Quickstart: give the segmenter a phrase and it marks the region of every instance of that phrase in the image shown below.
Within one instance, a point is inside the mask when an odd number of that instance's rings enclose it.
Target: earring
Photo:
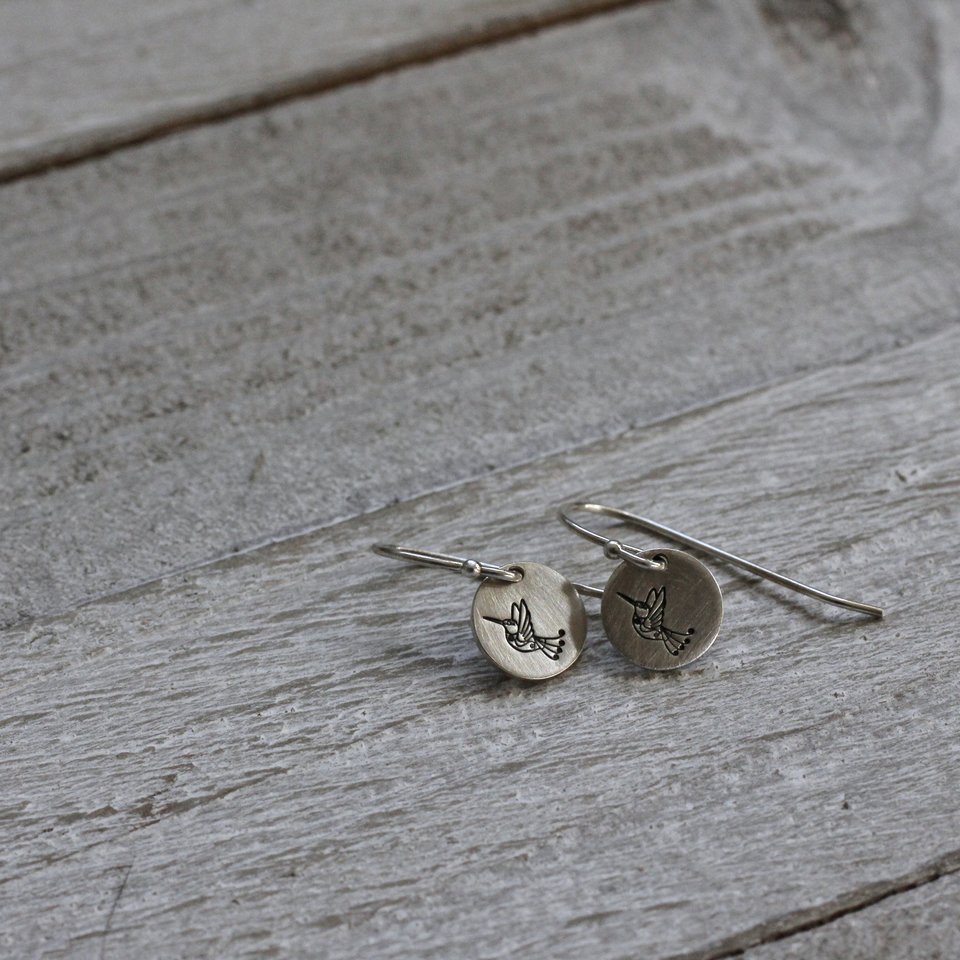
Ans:
[[[532,562],[513,563],[504,567],[449,555],[432,553],[390,544],[376,544],[371,549],[378,555],[397,560],[455,571],[481,581],[473,600],[471,621],[475,640],[483,653],[504,672],[519,679],[540,680],[559,675],[575,663],[582,651],[586,634],[586,616],[580,593],[600,597],[602,590],[569,581],[550,567]]]
[[[648,670],[674,670],[702,656],[711,647],[719,632],[723,612],[721,592],[715,579],[703,563],[681,550],[667,549],[644,551],[605,536],[574,521],[569,515],[572,511],[584,511],[618,520],[727,562],[780,585],[824,602],[882,619],[883,612],[879,607],[830,595],[655,522],[620,509],[592,503],[570,502],[558,509],[559,518],[575,533],[602,546],[605,557],[623,561],[614,571],[602,592],[601,617],[607,637],[624,656]]]

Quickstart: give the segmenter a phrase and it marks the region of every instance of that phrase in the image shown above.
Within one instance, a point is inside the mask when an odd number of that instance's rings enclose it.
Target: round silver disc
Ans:
[[[649,559],[665,559],[666,567],[661,570],[644,569],[626,562],[621,563],[611,576],[604,590],[601,607],[602,621],[606,634],[615,647],[629,659],[647,669],[666,670],[678,668],[702,656],[716,640],[722,620],[722,596],[716,580],[704,564],[682,551],[663,549],[643,553]]]
[[[558,675],[574,664],[581,654],[586,636],[586,616],[582,601],[573,584],[551,568],[532,562],[506,564],[509,569],[520,571],[523,577],[517,582],[485,580],[476,591],[472,607],[472,623],[475,637],[481,650],[499,668],[514,677],[532,680],[544,679]]]

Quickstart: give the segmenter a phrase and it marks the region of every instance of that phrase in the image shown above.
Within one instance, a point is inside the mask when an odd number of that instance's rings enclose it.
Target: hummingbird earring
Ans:
[[[582,651],[586,634],[586,616],[580,594],[602,596],[599,589],[570,582],[550,567],[528,561],[499,566],[468,559],[387,544],[376,544],[371,549],[378,555],[425,566],[447,569],[481,581],[473,600],[471,620],[475,639],[482,652],[499,668],[513,677],[531,680],[545,679],[562,673],[575,663]]]
[[[614,571],[602,592],[601,615],[605,633],[616,648],[632,661],[650,670],[676,669],[702,656],[711,647],[719,632],[723,612],[721,592],[713,576],[703,563],[681,550],[666,549],[644,551],[598,533],[573,520],[569,514],[577,510],[602,515],[645,530],[734,565],[773,582],[823,602],[880,618],[884,612],[875,606],[830,595],[655,522],[620,509],[592,503],[570,502],[560,508],[557,515],[574,533],[602,546],[606,558],[623,561]]]

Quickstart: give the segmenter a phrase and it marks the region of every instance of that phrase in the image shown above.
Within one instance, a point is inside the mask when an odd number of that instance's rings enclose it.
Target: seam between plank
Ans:
[[[722,960],[742,956],[749,950],[788,939],[799,934],[820,928],[886,900],[929,884],[960,871],[960,850],[953,850],[907,873],[891,879],[870,883],[816,906],[799,909],[742,931],[711,945],[688,952],[672,955],[666,960]]]
[[[249,90],[177,111],[171,111],[105,128],[86,137],[70,135],[44,143],[21,158],[0,162],[0,186],[105,156],[123,149],[165,138],[176,133],[258,112],[292,101],[324,94],[371,80],[379,76],[446,60],[467,52],[520,38],[550,28],[573,24],[655,0],[582,0],[572,6],[530,12],[509,17],[494,17],[474,27],[465,25],[445,33],[427,37],[332,68],[315,68],[262,88]]]

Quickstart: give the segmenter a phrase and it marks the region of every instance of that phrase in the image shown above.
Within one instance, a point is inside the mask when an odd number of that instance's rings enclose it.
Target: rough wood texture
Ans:
[[[321,955],[343,957],[643,957],[729,955],[729,936],[805,904],[814,907],[955,849],[960,821],[951,771],[960,762],[959,659],[952,595],[960,570],[954,537],[960,509],[960,384],[956,376],[960,331],[955,329],[888,355],[834,369],[370,515],[4,634],[4,745],[3,946],[7,955],[98,956]],[[392,535],[505,561],[533,556],[594,580],[610,565],[550,519],[549,504],[579,491],[634,505],[798,575],[889,607],[886,622],[865,622],[717,569],[727,602],[724,634],[704,660],[680,674],[644,676],[601,641],[598,616],[582,663],[556,682],[527,686],[498,676],[468,641],[469,584],[456,577],[397,567],[362,552],[368,541]],[[701,946],[722,941],[725,954]]]
[[[960,877],[948,876],[838,920],[824,928],[802,934],[745,953],[747,960],[792,960],[796,958],[824,960],[950,960],[960,955],[960,927],[956,921],[960,911]]]
[[[0,624],[4,663],[0,683],[0,956],[654,957],[906,956],[954,955],[960,817],[951,774],[960,759],[955,539],[960,510],[960,308],[955,267],[960,251],[958,11],[949,3],[668,2],[482,50],[0,188]],[[535,558],[597,583],[610,565],[550,518],[554,502],[580,492],[635,506],[809,580],[889,607],[886,622],[867,623],[716,568],[728,601],[723,635],[705,659],[680,674],[652,676],[633,669],[604,642],[594,603],[589,649],[568,676],[536,687],[503,679],[469,642],[469,583],[372,559],[365,545],[385,536],[502,560]],[[111,29],[57,67],[72,76],[141,29],[154,39],[191,32],[178,56],[193,62],[205,23],[231,25],[175,109],[195,112],[205,82],[221,112],[250,101],[221,55],[257,18],[301,11],[290,63],[310,44],[308,5],[174,7],[164,0],[151,26],[136,22],[138,5],[117,5]],[[434,3],[389,5],[373,29],[387,47],[361,51],[366,0],[312,54],[343,71],[431,53],[431,37],[492,36],[491,3],[456,5],[406,46],[393,16]],[[322,522],[329,527],[126,590],[157,573]],[[49,57],[42,43],[0,78],[19,75],[14,110],[30,102]],[[135,104],[136,86],[117,94],[139,123],[170,94],[161,82],[155,102]],[[10,0],[0,8],[0,65],[11,48],[3,23],[28,9]],[[542,2],[519,6],[523,16],[590,6]],[[279,96],[286,81],[265,75],[258,89]],[[121,127],[114,106],[93,139]]]
[[[686,2],[644,6],[184,135],[0,190],[0,480],[5,494],[0,504],[0,622],[41,613],[279,534],[304,529],[592,440],[828,363],[841,363],[933,332],[955,321],[960,237],[956,188],[958,59],[936,21],[955,27],[955,9],[913,4],[863,4],[838,25],[771,2],[757,8],[744,0],[714,5]]]
[[[614,0],[321,0],[88,0],[81,5],[71,0],[6,0],[0,4],[0,180],[139,140],[178,126],[213,119],[294,96],[309,94],[407,63],[415,62],[528,29],[622,5]]]

